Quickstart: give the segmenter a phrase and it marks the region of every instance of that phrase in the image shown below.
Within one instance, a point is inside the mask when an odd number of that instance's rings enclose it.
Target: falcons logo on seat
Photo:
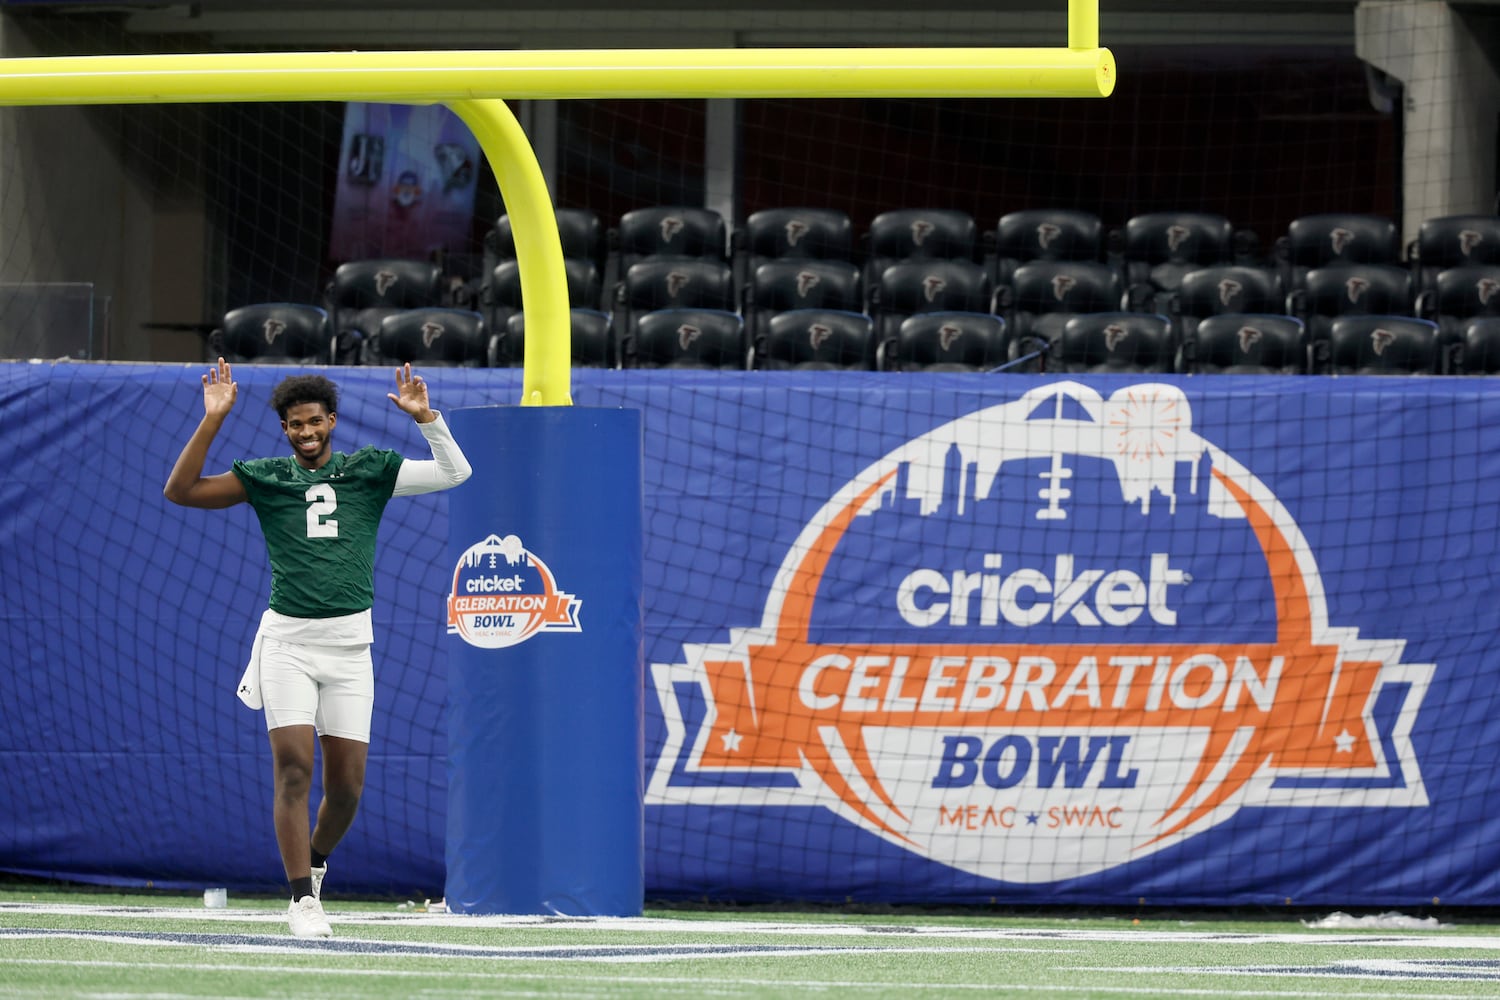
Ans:
[[[1356,304],[1370,286],[1368,279],[1359,276],[1349,277],[1345,283],[1346,292],[1349,302]]]
[[[1488,306],[1490,300],[1500,288],[1500,280],[1489,277],[1485,277],[1478,280],[1476,284],[1477,294],[1481,305]]]
[[[690,282],[690,276],[684,272],[676,271],[670,271],[666,277],[666,287],[669,297],[673,298],[677,298],[682,289]]]
[[[264,339],[267,345],[271,345],[275,343],[276,338],[284,332],[286,328],[285,322],[276,318],[268,318],[263,323],[263,333]]]
[[[945,289],[947,283],[945,279],[936,275],[926,275],[923,280],[923,284],[924,296],[928,302],[934,302],[939,294]]]
[[[695,341],[701,337],[702,329],[690,324],[682,324],[677,330],[679,346],[682,350],[687,351]]]
[[[1037,226],[1036,230],[1040,247],[1045,250],[1055,238],[1061,234],[1061,228],[1054,223],[1044,222]]]
[[[1236,298],[1243,289],[1243,285],[1237,280],[1226,278],[1219,282],[1217,287],[1221,305],[1228,307],[1232,306]]]
[[[1377,328],[1371,332],[1371,344],[1376,355],[1381,356],[1386,348],[1396,340],[1396,336],[1392,331],[1382,328]]]
[[[376,272],[374,279],[377,295],[384,297],[390,289],[398,280],[398,275],[392,271],[383,269]]]
[[[1238,332],[1238,343],[1241,352],[1248,354],[1253,346],[1261,340],[1263,336],[1262,330],[1251,326],[1242,326]]]
[[[681,217],[673,216],[667,216],[660,220],[659,229],[662,243],[671,243],[677,234],[685,228],[685,223]]]
[[[960,326],[950,323],[944,323],[939,330],[939,342],[941,349],[945,352],[951,350],[956,341],[961,337],[964,331]]]
[[[1129,332],[1123,324],[1111,323],[1105,327],[1104,332],[1106,350],[1113,353],[1126,338]]]
[[[928,220],[917,219],[910,224],[910,231],[914,245],[919,246],[923,245],[928,235],[935,230],[936,226]]]
[[[1175,253],[1191,235],[1191,231],[1188,227],[1180,225],[1171,225],[1166,229],[1167,242],[1169,251]]]
[[[428,321],[423,323],[421,330],[422,334],[422,340],[424,348],[430,349],[437,339],[441,337],[445,331],[445,327],[439,323],[434,321]]]
[[[821,277],[810,271],[800,271],[796,277],[796,289],[798,298],[806,298],[810,291],[820,283]]]
[[[788,246],[793,247],[797,246],[801,238],[811,229],[804,220],[796,219],[791,219],[784,225],[784,232]]]
[[[808,326],[809,342],[813,350],[818,350],[823,344],[829,340],[833,332],[832,328],[826,324],[814,323]]]

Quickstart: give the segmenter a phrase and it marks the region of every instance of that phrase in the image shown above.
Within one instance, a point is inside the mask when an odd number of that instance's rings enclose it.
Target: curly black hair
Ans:
[[[284,422],[289,408],[302,403],[322,403],[329,414],[337,413],[339,391],[335,383],[322,375],[296,375],[284,378],[276,387],[270,399],[270,405]]]

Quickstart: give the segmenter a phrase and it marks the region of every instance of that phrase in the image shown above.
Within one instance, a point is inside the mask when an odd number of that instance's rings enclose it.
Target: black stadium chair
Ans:
[[[901,323],[908,316],[919,313],[947,311],[966,312],[990,312],[991,291],[988,275],[980,265],[969,261],[928,259],[899,262],[885,269],[871,295],[871,313],[875,321],[877,342],[885,345],[897,339]]]
[[[604,227],[595,212],[583,209],[557,208],[555,214],[563,256],[568,259],[590,261],[603,273],[608,246]],[[501,215],[493,229],[485,237],[485,247],[487,274],[503,261],[516,259],[516,251],[509,215]]]
[[[736,306],[732,269],[727,263],[706,258],[656,257],[640,261],[630,267],[617,287],[614,314],[616,344],[622,364],[626,364],[633,351],[632,341],[638,318],[643,314],[663,309],[687,308],[734,311]]]
[[[659,256],[701,258],[722,262],[728,262],[728,242],[725,222],[717,212],[708,209],[673,206],[655,206],[626,212],[620,219],[616,235],[620,260],[619,269],[622,273],[643,259]]]
[[[1054,342],[1071,316],[1081,313],[1115,312],[1121,309],[1122,289],[1118,271],[1100,262],[1035,261],[1018,267],[1009,285],[1000,289],[998,310],[1006,317],[1010,340],[1019,347]]]
[[[638,316],[633,334],[634,353],[626,362],[640,368],[746,369],[746,349],[742,319],[737,313],[723,310],[682,308],[659,310]]]
[[[804,370],[872,370],[877,365],[873,321],[867,314],[844,310],[810,308],[778,312],[770,317],[763,336],[753,347],[751,367],[769,371]]]
[[[1281,282],[1276,272],[1269,269],[1237,265],[1221,265],[1198,269],[1185,274],[1178,289],[1169,299],[1168,308],[1178,327],[1177,340],[1184,343],[1192,337],[1198,324],[1208,316],[1247,313],[1283,313],[1285,305]]]
[[[374,341],[371,363],[395,365],[407,363],[423,367],[486,367],[489,362],[489,345],[483,316],[476,311],[434,307],[401,311],[386,316]]]
[[[864,237],[866,253],[865,274],[867,285],[873,287],[885,269],[899,262],[910,260],[950,260],[980,263],[983,256],[978,226],[972,216],[962,211],[947,209],[904,209],[882,213],[872,220]]]
[[[1284,285],[1288,290],[1300,287],[1306,272],[1335,263],[1356,264],[1399,264],[1401,259],[1400,239],[1394,222],[1381,216],[1347,213],[1325,213],[1300,217],[1292,221],[1285,236],[1277,241],[1277,255],[1281,261]]]
[[[610,315],[602,311],[584,308],[572,308],[570,314],[571,366],[585,368],[619,368]],[[493,351],[490,362],[492,366],[514,366],[523,364],[526,326],[524,313],[516,313],[509,318],[503,339],[492,339]]]
[[[1333,321],[1326,344],[1328,373],[1336,375],[1420,375],[1437,373],[1440,369],[1438,325],[1425,319],[1400,316],[1340,316]],[[1320,353],[1323,348],[1315,344]]]
[[[1192,336],[1181,344],[1180,371],[1185,374],[1304,374],[1309,370],[1309,344],[1304,323],[1295,317],[1279,314],[1224,314],[1204,318],[1198,323]]]
[[[1412,249],[1413,262],[1418,271],[1417,288],[1419,293],[1428,291],[1435,287],[1437,277],[1441,272],[1452,268],[1483,265],[1500,266],[1500,216],[1472,215],[1455,215],[1428,219],[1422,223]]]
[[[1304,320],[1309,338],[1314,342],[1326,339],[1332,320],[1341,315],[1414,315],[1411,274],[1410,270],[1396,265],[1335,263],[1312,269],[1304,276],[1302,285],[1287,296],[1287,312]]]
[[[768,260],[789,258],[852,261],[854,256],[854,242],[852,221],[846,213],[835,209],[790,207],[763,210],[751,214],[746,221],[743,235],[745,252],[750,257],[750,269]]]
[[[1175,370],[1175,347],[1171,320],[1166,315],[1121,311],[1073,315],[1066,321],[1049,354],[1048,369],[1054,371],[1072,373],[1167,373]]]
[[[988,313],[943,311],[913,314],[903,320],[894,341],[888,344],[880,365],[883,370],[896,371],[961,372],[990,371],[1008,360],[1008,345],[1004,320],[1000,316]]]
[[[798,309],[829,309],[858,312],[864,309],[861,275],[855,264],[837,260],[775,259],[761,264],[754,269],[744,290],[744,312],[752,341],[762,337],[770,320],[777,312]]]
[[[282,365],[307,364],[323,365],[332,363],[332,336],[326,311],[316,306],[292,303],[260,303],[241,307],[225,313],[219,328],[210,333],[210,346],[216,354],[233,363],[273,364]]]
[[[517,261],[504,261],[494,269],[488,284],[487,309],[486,321],[492,330],[503,330],[510,316],[524,308],[520,268]],[[569,307],[597,309],[602,301],[602,277],[594,262],[579,258],[564,258],[563,262]]]
[[[1165,304],[1164,296],[1176,291],[1186,273],[1208,266],[1232,264],[1235,259],[1235,231],[1229,219],[1221,215],[1198,212],[1157,212],[1134,216],[1127,221],[1120,238],[1123,275],[1132,306],[1143,310],[1157,308]]]
[[[430,262],[394,259],[375,259],[344,263],[336,269],[329,288],[330,313],[334,341],[335,359],[338,363],[370,363],[373,342],[386,315],[409,309],[442,306],[442,272],[439,266]]]
[[[1100,217],[1088,212],[1066,209],[1039,209],[1012,212],[1000,217],[995,234],[995,264],[992,277],[997,286],[1007,284],[1018,267],[1035,260],[1103,261],[1104,231]]]
[[[1457,375],[1500,375],[1500,317],[1488,316],[1468,320],[1459,329],[1448,372]]]

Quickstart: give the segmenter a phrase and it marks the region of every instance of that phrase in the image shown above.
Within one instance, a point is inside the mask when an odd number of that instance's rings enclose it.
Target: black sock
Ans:
[[[304,897],[313,895],[311,876],[290,880],[291,896],[292,901],[295,902]]]
[[[315,849],[311,849],[311,867],[318,868],[325,867],[328,855],[320,853]]]

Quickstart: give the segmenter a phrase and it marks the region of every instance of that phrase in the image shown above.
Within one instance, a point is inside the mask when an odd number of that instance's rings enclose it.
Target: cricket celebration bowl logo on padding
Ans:
[[[1090,386],[1064,381],[1030,389],[1019,400],[975,411],[906,441],[841,486],[798,532],[771,582],[758,627],[731,628],[726,642],[683,645],[680,662],[652,664],[652,680],[664,714],[665,742],[650,776],[649,803],[752,807],[818,806],[912,853],[975,875],[1017,883],[1051,882],[1102,872],[1205,833],[1246,807],[1424,807],[1428,800],[1409,735],[1435,667],[1402,662],[1405,641],[1331,623],[1315,553],[1288,509],[1249,469],[1195,430],[1189,399],[1174,384],[1136,384],[1104,397]]]
[[[581,631],[578,616],[582,600],[559,590],[552,572],[544,562],[526,548],[516,534],[502,537],[492,534],[463,552],[456,564],[448,597],[447,631],[480,648],[495,649],[514,646],[543,631]]]

